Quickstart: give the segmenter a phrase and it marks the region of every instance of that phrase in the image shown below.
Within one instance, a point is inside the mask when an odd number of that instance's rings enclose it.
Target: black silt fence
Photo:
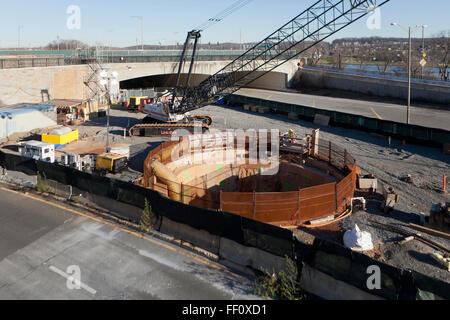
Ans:
[[[287,256],[295,260],[300,272],[304,262],[320,271],[369,293],[393,300],[404,299],[410,300],[419,299],[450,299],[450,284],[418,273],[399,269],[377,261],[363,254],[354,252],[337,243],[316,239],[312,245],[304,244],[294,237],[291,231],[228,213],[192,207],[174,201],[154,191],[126,182],[88,174],[70,168],[38,161],[11,154],[7,154],[0,151],[0,165],[8,170],[19,171],[32,175],[38,172],[45,173],[47,178],[67,185],[71,185],[83,191],[111,199],[143,209],[146,198],[157,215],[165,217],[175,222],[187,225],[198,230],[204,230],[213,235],[229,239],[245,246],[254,247],[269,253],[282,257]],[[371,291],[367,287],[367,267],[377,265],[381,269],[382,290]]]

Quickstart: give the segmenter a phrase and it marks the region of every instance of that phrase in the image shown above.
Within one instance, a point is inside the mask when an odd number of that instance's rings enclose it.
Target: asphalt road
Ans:
[[[406,123],[407,117],[407,110],[406,105],[380,98],[379,101],[371,101],[378,100],[371,97],[369,100],[333,97],[311,94],[305,94],[294,92],[287,92],[273,91],[254,89],[241,89],[236,93],[241,95],[282,102],[287,103],[313,107],[326,110],[337,111],[365,116],[369,117]],[[428,108],[420,104],[415,104],[411,109],[411,123],[422,126],[450,130],[450,111],[434,108]]]
[[[190,300],[194,299],[207,300],[254,299],[252,279],[236,274],[222,266],[180,248],[153,238],[141,239],[137,235],[125,230],[82,215],[80,212],[70,212],[59,204],[39,201],[24,195],[7,191],[0,186],[0,299],[32,299],[43,300],[68,299],[108,300],[112,299],[163,300]],[[69,280],[69,276],[80,274],[80,284]]]

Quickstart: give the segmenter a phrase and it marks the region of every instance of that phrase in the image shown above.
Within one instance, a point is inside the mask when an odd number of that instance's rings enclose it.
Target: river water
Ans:
[[[323,64],[317,67],[313,67],[316,69],[319,68],[353,74],[363,74],[373,76],[378,76],[387,78],[404,80],[408,78],[407,69],[401,66],[389,66],[387,69],[385,74],[381,73],[377,65],[367,65],[347,64],[343,64],[343,69],[339,70],[330,64]],[[425,80],[418,79],[414,79],[414,81],[438,82],[446,85],[450,85],[450,82],[441,81],[440,72],[438,68],[425,68]]]

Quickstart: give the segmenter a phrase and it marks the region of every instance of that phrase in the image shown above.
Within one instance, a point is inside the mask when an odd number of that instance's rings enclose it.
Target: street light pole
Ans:
[[[425,28],[429,26],[426,25],[422,25],[422,56],[423,60],[426,56],[425,53],[425,42],[424,38],[425,32]],[[423,80],[424,78],[424,65],[421,65],[421,74]]]
[[[392,22],[391,25],[394,26],[398,26],[408,32],[409,43],[408,58],[408,96],[407,117],[407,124],[410,124],[411,118],[411,75],[412,55],[412,37],[411,39],[412,32],[421,27],[425,29],[426,25],[411,27],[405,27],[395,22]]]
[[[408,68],[408,101],[407,118],[407,122],[408,126],[410,124],[411,116],[411,68],[412,48],[411,31],[411,27],[408,28],[409,38],[409,49]]]
[[[20,25],[18,27],[18,49],[22,48],[21,47],[21,29],[24,27]]]
[[[144,50],[144,17],[142,16],[131,16],[131,18],[135,18],[140,20],[141,22],[141,46],[143,52]]]
[[[104,85],[106,92],[108,108],[107,109],[107,126],[106,147],[106,153],[109,153],[111,151],[110,144],[110,136],[109,138],[110,130],[110,111],[112,102],[111,99],[111,85],[114,84],[118,83],[118,73],[114,71],[109,75],[106,71],[102,71],[100,74],[101,77],[100,84]]]

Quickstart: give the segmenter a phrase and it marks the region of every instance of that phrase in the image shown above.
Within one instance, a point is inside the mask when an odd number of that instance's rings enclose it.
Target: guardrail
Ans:
[[[432,128],[420,126],[373,118],[336,111],[331,111],[305,106],[274,101],[239,95],[234,94],[226,98],[226,104],[230,104],[241,105],[245,104],[269,108],[274,112],[286,114],[293,113],[298,115],[298,117],[308,121],[314,121],[316,115],[322,115],[330,117],[330,124],[332,125],[378,133],[400,139],[429,145],[440,146],[450,142],[450,131],[442,129]]]
[[[161,62],[179,62],[181,51],[173,50],[146,50],[142,51],[126,50],[119,50],[115,51],[103,51],[98,54],[94,52],[85,53],[85,52],[67,51],[62,54],[53,54],[49,51],[45,51],[46,56],[33,55],[33,52],[13,52],[10,54],[24,54],[16,58],[12,56],[7,58],[0,56],[0,69],[38,67],[45,67],[69,65],[81,65],[95,62],[104,63],[138,63]],[[242,55],[246,51],[240,50],[201,50],[197,52],[196,61],[226,61],[233,60]],[[288,52],[279,57],[279,59],[287,59],[295,53]],[[22,56],[24,55],[30,55],[30,57]]]
[[[33,57],[27,58],[23,57],[17,58],[0,58],[0,69],[22,68],[41,67],[63,66],[68,65],[79,65],[90,64],[98,60],[94,57]],[[99,63],[139,63],[162,62],[178,62],[180,58],[176,55],[161,55],[141,56],[135,55],[137,56],[103,56],[98,59]],[[233,60],[239,56],[239,54],[234,55],[230,54],[219,54],[215,55],[200,55],[197,57],[197,61],[224,61]]]

